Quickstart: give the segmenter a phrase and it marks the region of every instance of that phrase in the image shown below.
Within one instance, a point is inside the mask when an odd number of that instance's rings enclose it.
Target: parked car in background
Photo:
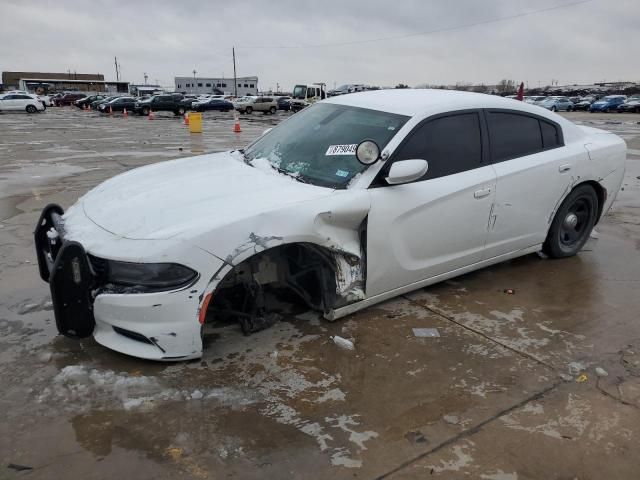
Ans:
[[[114,96],[107,96],[100,99],[97,99],[91,102],[89,105],[91,109],[98,110],[99,106],[103,103],[104,103],[108,102],[117,98],[119,98],[119,94]]]
[[[336,96],[363,91],[367,88],[362,84],[346,84],[340,86],[335,89],[328,91],[327,94],[329,96]]]
[[[226,112],[230,111],[234,109],[234,105],[230,102],[226,100],[217,98],[213,98],[203,102],[195,102],[192,106],[193,110],[199,112],[211,110],[221,111]]]
[[[44,105],[42,106],[48,107],[52,105],[51,98],[50,96],[46,95],[41,95],[33,93],[29,93],[28,91],[14,90],[10,91],[4,92],[4,94],[16,94],[27,95],[37,99],[38,100]]]
[[[524,101],[529,104],[535,104],[544,100],[548,97],[545,96],[527,96],[529,97],[525,97]]]
[[[572,111],[574,106],[572,102],[568,98],[564,97],[549,97],[544,100],[536,104],[542,107],[552,111]]]
[[[67,93],[54,100],[57,107],[58,106],[66,106],[74,104],[76,100],[78,100],[87,97],[87,95],[82,93]]]
[[[334,97],[308,107],[259,137],[246,148],[156,163],[115,176],[85,194],[65,212],[59,205],[48,204],[35,225],[35,246],[41,279],[49,284],[56,327],[61,334],[75,339],[93,336],[98,343],[125,354],[153,360],[178,361],[202,357],[204,323],[238,321],[246,334],[264,327],[270,311],[265,296],[271,286],[291,291],[331,322],[402,294],[498,263],[540,251],[553,258],[572,257],[584,247],[594,227],[615,200],[624,177],[626,150],[625,140],[609,132],[575,124],[545,109],[495,96],[442,90],[396,89]],[[524,271],[533,260],[518,266]]]
[[[640,98],[632,98],[634,99],[629,99],[625,102],[617,106],[617,111],[621,113],[627,112],[636,113],[640,113]]]
[[[80,99],[75,101],[74,104],[77,107],[81,109],[85,108],[85,106],[90,106],[92,102],[97,101],[101,101],[108,97],[107,96],[107,95],[98,94],[96,95],[91,95]]]
[[[279,111],[280,110],[289,111],[291,107],[291,97],[287,96],[280,96],[276,98],[277,107]]]
[[[578,102],[574,103],[574,110],[579,111],[588,111],[590,107],[594,100],[594,98],[592,97],[581,97]]]
[[[607,113],[611,111],[617,111],[617,107],[625,102],[627,96],[621,95],[611,95],[603,97],[603,98],[592,103],[589,109],[590,112],[600,112]]]
[[[19,112],[34,113],[45,110],[46,107],[43,104],[35,95],[13,93],[9,94],[0,95],[0,111],[5,112]]]
[[[147,99],[136,102],[134,111],[140,115],[148,115],[150,111],[158,112],[159,111],[168,111],[181,116],[189,109],[193,99],[188,98],[187,101],[190,105],[183,103],[184,99],[183,95],[178,93],[155,95]]]
[[[123,112],[125,108],[129,112],[133,112],[135,106],[136,100],[135,98],[128,96],[124,97],[118,97],[111,100],[107,102],[104,102],[98,105],[98,111],[102,113],[109,113],[109,109],[111,109],[111,112]]]
[[[244,97],[234,104],[235,109],[242,113],[250,114],[254,111],[275,114],[277,110],[277,102],[271,97]]]

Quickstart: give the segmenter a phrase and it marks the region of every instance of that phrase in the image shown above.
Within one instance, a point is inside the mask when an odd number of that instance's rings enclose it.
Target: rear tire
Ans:
[[[272,106],[269,111],[272,115],[276,113],[277,109],[277,108]]]
[[[556,213],[552,222],[542,249],[544,253],[553,258],[564,258],[577,254],[587,241],[597,219],[599,203],[597,194],[591,185],[582,185],[575,188],[564,200]]]
[[[251,114],[253,110],[251,106],[250,108],[249,106],[245,108],[244,113],[249,114]]]
[[[557,110],[558,109],[554,106],[552,106],[551,109],[552,112],[556,112]]]
[[[184,115],[186,111],[185,108],[181,107],[179,108],[178,109],[176,114],[182,116]]]
[[[33,105],[27,105],[26,108],[26,112],[30,114],[36,113],[37,112],[37,108]]]
[[[144,115],[146,116],[149,115],[150,109],[148,107],[144,107],[141,112],[143,116]]]

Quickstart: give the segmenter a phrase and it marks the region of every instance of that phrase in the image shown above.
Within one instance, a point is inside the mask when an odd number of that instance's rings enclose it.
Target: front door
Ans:
[[[430,166],[423,179],[404,185],[386,185],[382,177],[370,187],[371,203],[367,229],[367,296],[373,296],[473,264],[482,260],[487,234],[488,222],[495,193],[496,178],[493,167],[485,161],[486,154],[483,150],[483,133],[478,110],[436,116],[427,120],[415,128],[393,154],[390,162],[406,159],[425,159]],[[388,171],[388,164],[381,173]]]

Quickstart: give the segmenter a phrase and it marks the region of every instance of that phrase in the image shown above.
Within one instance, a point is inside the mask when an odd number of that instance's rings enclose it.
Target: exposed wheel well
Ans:
[[[589,185],[593,188],[597,195],[598,199],[598,209],[596,221],[596,225],[598,223],[602,215],[604,204],[607,198],[607,192],[605,188],[600,184],[595,181],[591,180],[589,181],[583,182],[574,186],[573,189],[577,188],[578,186],[585,185]]]
[[[208,307],[206,317],[206,322],[229,321],[238,321],[246,334],[268,327],[274,322],[272,305],[269,304],[270,297],[284,291],[293,293],[310,308],[325,312],[354,301],[363,290],[364,281],[363,276],[362,259],[355,255],[309,243],[292,243],[274,247],[256,254],[243,261],[229,270],[217,286]]]

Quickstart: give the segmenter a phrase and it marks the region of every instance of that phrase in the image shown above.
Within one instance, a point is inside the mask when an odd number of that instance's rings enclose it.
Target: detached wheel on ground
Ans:
[[[543,246],[543,252],[553,258],[562,258],[575,255],[585,244],[597,220],[599,199],[595,191],[590,185],[583,185],[575,188],[565,199],[556,213]]]
[[[37,108],[33,105],[28,105],[26,108],[26,112],[30,114],[36,113],[37,112]]]

